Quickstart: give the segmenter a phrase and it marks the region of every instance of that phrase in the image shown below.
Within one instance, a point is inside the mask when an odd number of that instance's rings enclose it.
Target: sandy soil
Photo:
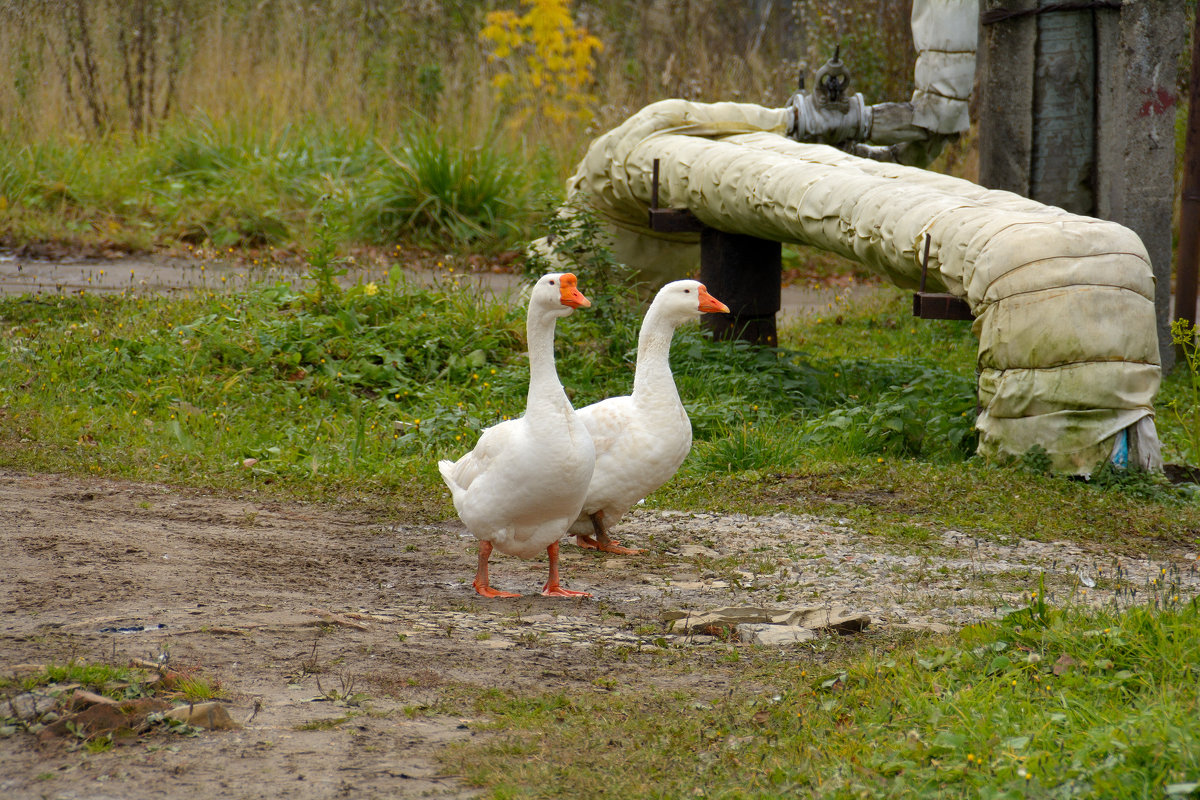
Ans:
[[[519,600],[481,600],[471,592],[475,540],[455,521],[402,525],[355,507],[326,507],[221,497],[173,487],[0,472],[0,671],[8,675],[17,664],[161,657],[221,682],[232,717],[245,727],[188,738],[161,732],[99,754],[57,743],[41,747],[25,732],[0,738],[0,796],[10,798],[282,797],[465,797],[474,792],[436,757],[446,743],[487,735],[482,720],[437,714],[439,699],[469,687],[597,692],[625,682],[684,689],[716,698],[740,680],[745,668],[721,658],[729,645],[704,635],[684,636],[664,625],[664,612],[681,608],[704,610],[732,604],[783,607],[820,603],[870,614],[872,625],[854,637],[887,637],[905,628],[947,625],[993,616],[1044,570],[1054,591],[1079,593],[1115,574],[1134,587],[1167,573],[1189,597],[1200,588],[1195,552],[1174,548],[1119,557],[1067,543],[991,542],[944,530],[919,549],[856,535],[847,520],[780,515],[759,518],[642,510],[622,523],[623,539],[652,551],[636,559],[589,553],[564,545],[563,576],[567,586],[595,593],[589,600],[548,599],[535,595],[545,577],[545,562],[493,558],[493,586],[525,593]],[[748,649],[747,656],[791,660],[820,658],[812,648]],[[363,705],[350,708],[328,700],[327,695],[362,693]],[[843,640],[829,633],[826,650]]]

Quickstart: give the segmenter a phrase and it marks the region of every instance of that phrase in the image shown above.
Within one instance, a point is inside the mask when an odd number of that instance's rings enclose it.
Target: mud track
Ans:
[[[635,559],[563,549],[565,585],[595,593],[591,600],[548,599],[535,594],[545,578],[545,562],[493,558],[493,586],[526,594],[518,600],[484,601],[471,592],[475,540],[455,521],[402,526],[369,510],[221,497],[175,487],[0,472],[0,675],[20,664],[166,657],[221,682],[232,717],[245,728],[193,737],[158,734],[103,752],[37,744],[24,732],[0,738],[0,797],[17,798],[282,797],[465,797],[475,793],[437,754],[448,743],[488,735],[464,699],[476,690],[600,692],[627,685],[679,689],[716,698],[743,679],[745,668],[720,657],[736,645],[751,659],[820,659],[819,652],[915,628],[937,628],[993,616],[1048,570],[1047,585],[1064,594],[1112,573],[1113,556],[1066,543],[990,542],[943,530],[917,549],[858,536],[846,520],[784,515],[757,518],[642,511],[620,525],[623,540],[651,551]],[[662,621],[664,610],[707,609],[733,604],[781,607],[827,603],[870,614],[871,628],[844,640],[830,633],[820,647],[759,648],[673,632]],[[1195,554],[1169,547],[1160,552],[1122,555],[1122,575],[1132,586],[1169,570],[1186,593],[1197,591]],[[361,696],[357,707],[328,700],[347,693]]]

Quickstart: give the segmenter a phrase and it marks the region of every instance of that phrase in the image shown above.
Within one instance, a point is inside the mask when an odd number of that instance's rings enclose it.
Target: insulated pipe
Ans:
[[[980,452],[986,456],[1020,457],[1035,445],[1045,448],[1058,471],[1087,475],[1128,438],[1131,463],[1161,469],[1152,405],[1160,377],[1153,297],[1154,283],[1144,245],[1128,228],[925,170],[859,158],[828,146],[797,143],[784,136],[791,110],[730,103],[704,104],[670,100],[652,104],[594,142],[568,186],[568,195],[585,200],[611,226],[615,257],[652,275],[686,275],[696,264],[697,234],[658,234],[647,228],[654,160],[660,160],[659,203],[689,209],[705,226],[729,233],[815,246],[861,262],[900,287],[915,288],[922,277],[920,246],[930,236],[929,287],[966,299],[977,318]]]

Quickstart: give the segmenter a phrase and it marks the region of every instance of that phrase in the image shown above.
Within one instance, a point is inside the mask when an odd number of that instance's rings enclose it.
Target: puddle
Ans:
[[[167,629],[166,624],[155,624],[151,625],[135,625],[116,627],[106,627],[98,629],[100,633],[137,633],[158,631]]]

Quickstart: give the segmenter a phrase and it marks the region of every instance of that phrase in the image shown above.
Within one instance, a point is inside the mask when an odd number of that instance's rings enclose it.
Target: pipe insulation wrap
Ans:
[[[937,134],[962,133],[969,129],[968,102],[974,82],[979,10],[978,0],[914,0],[911,18],[913,41],[918,54],[914,76],[916,87],[911,100],[914,111],[913,123]]]
[[[659,205],[688,208],[706,225],[725,231],[827,249],[863,263],[899,287],[915,288],[920,281],[923,238],[931,236],[927,290],[944,290],[967,300],[977,318],[981,455],[1021,456],[1036,444],[1046,449],[1056,470],[1085,475],[1112,453],[1116,435],[1129,428],[1131,459],[1149,468],[1162,467],[1152,421],[1160,373],[1153,299],[1154,283],[1144,245],[1132,231],[1118,224],[1077,215],[1003,191],[989,190],[967,181],[911,167],[859,158],[825,145],[799,143],[784,137],[789,110],[730,103],[704,104],[669,99],[649,106],[594,142],[568,186],[568,196],[581,196],[612,226],[615,256],[656,280],[671,279],[696,269],[698,234],[658,234],[646,227],[654,160],[660,160]]]

